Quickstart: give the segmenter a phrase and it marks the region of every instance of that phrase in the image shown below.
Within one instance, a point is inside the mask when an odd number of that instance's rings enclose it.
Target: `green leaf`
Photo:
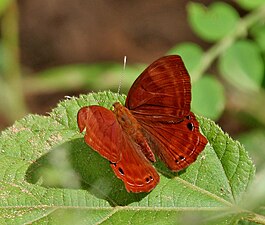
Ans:
[[[244,146],[248,151],[253,159],[257,168],[258,169],[262,169],[260,168],[264,167],[265,159],[265,150],[264,152],[265,146],[265,130],[259,129],[257,129],[255,130],[240,134],[238,137],[238,139]]]
[[[202,131],[210,142],[194,163],[185,170],[177,174],[171,172],[160,162],[155,164],[160,174],[161,180],[157,187],[150,193],[135,194],[126,192],[122,181],[115,177],[107,161],[85,144],[83,134],[79,133],[76,122],[76,115],[81,106],[97,104],[110,108],[112,103],[118,100],[124,103],[125,96],[119,96],[110,92],[102,92],[82,96],[63,101],[47,116],[30,115],[18,121],[10,128],[2,132],[0,139],[0,224],[126,224],[130,223],[139,224],[187,224],[188,220],[198,223],[217,224],[209,221],[217,216],[218,224],[234,224],[240,219],[247,219],[250,213],[245,211],[241,208],[235,207],[241,200],[253,178],[255,169],[245,150],[238,142],[234,141],[213,122],[202,117],[198,117]],[[50,172],[55,172],[55,176],[47,175],[47,167]],[[57,175],[60,170],[61,177]],[[68,171],[63,172],[64,168]]]
[[[211,75],[208,75],[203,77],[193,84],[192,89],[192,102],[191,107],[193,111],[197,114],[216,120],[220,117],[225,107],[225,98],[224,89],[221,83]]]
[[[264,75],[264,65],[262,57],[259,50],[253,41],[241,40],[236,42],[225,52],[220,56],[219,66],[221,74],[228,82],[240,89],[246,91],[244,90],[257,91],[262,84],[263,79]]]
[[[231,6],[227,4],[222,2],[217,2],[213,3],[208,7],[206,7],[202,4],[193,2],[188,4],[188,17],[191,27],[198,36],[207,41],[213,42],[218,40],[222,38],[230,32],[232,32],[236,27],[238,21],[240,17],[235,9]]]
[[[265,27],[263,22],[259,22],[261,23],[258,23],[254,26],[252,28],[250,31],[250,32],[254,38],[254,39],[262,51],[265,52]]]
[[[236,0],[237,3],[243,8],[247,10],[251,10],[259,7],[263,5],[264,4],[264,0],[250,0],[252,1],[248,0]]]
[[[189,42],[185,43],[182,43],[172,48],[168,53],[169,54],[176,54],[181,56],[189,73],[190,73],[192,80],[193,81],[198,79],[200,77],[194,77],[194,75],[193,75],[195,71],[198,67],[201,61],[202,55],[203,55],[203,51],[201,47],[198,45],[194,43],[190,43]]]

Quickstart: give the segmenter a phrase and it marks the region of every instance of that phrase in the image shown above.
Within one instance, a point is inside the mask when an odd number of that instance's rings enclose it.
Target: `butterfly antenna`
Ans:
[[[127,60],[127,56],[124,56],[123,65],[123,72],[120,77],[118,89],[117,93],[119,96],[122,84],[122,80],[124,73],[125,75],[125,71]]]

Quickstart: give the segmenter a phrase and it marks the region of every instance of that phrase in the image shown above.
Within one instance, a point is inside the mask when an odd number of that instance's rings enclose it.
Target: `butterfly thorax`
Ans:
[[[150,161],[155,162],[155,157],[146,140],[142,132],[142,128],[138,121],[137,121],[129,110],[118,102],[117,102],[113,104],[114,108],[114,113],[118,122],[122,128],[125,133],[127,134],[127,138],[132,138],[134,143],[138,146],[141,151]]]

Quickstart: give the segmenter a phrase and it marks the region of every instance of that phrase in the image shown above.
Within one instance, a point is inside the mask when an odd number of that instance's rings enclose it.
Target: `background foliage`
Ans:
[[[252,212],[264,214],[264,194],[262,188],[264,177],[265,132],[264,81],[265,25],[265,5],[263,0],[237,0],[236,5],[246,11],[246,15],[242,17],[234,7],[224,2],[215,2],[206,6],[199,3],[191,2],[187,5],[188,21],[193,32],[203,41],[209,43],[210,47],[206,49],[197,44],[188,42],[180,43],[168,50],[165,54],[177,54],[181,55],[192,78],[192,109],[197,115],[202,115],[215,121],[221,122],[225,115],[231,115],[240,118],[240,132],[235,132],[234,136],[244,145],[256,165],[257,171],[254,183],[258,191],[250,192],[254,197],[247,201],[248,197],[244,188],[235,193],[246,194],[245,198],[239,198],[246,209],[246,201],[250,211],[237,211],[234,215],[223,213],[236,225],[240,218],[256,218],[251,220],[265,224],[262,216],[254,215]],[[78,142],[74,142],[74,137],[82,138],[76,132],[74,123],[65,125],[62,120],[53,128],[61,131],[55,134],[48,134],[47,125],[61,119],[74,118],[76,112],[66,108],[61,114],[57,114],[59,107],[52,114],[52,118],[29,116],[19,121],[12,127],[2,133],[0,140],[2,169],[7,175],[2,174],[0,190],[4,190],[1,196],[2,215],[13,215],[13,219],[19,218],[14,209],[17,204],[25,206],[27,201],[35,210],[35,204],[22,194],[27,192],[35,201],[39,201],[34,192],[41,196],[49,190],[51,198],[61,195],[67,198],[74,195],[78,196],[89,195],[83,198],[93,203],[83,205],[92,209],[91,216],[94,218],[98,212],[93,206],[97,200],[98,193],[91,192],[91,196],[86,191],[78,193],[68,193],[67,188],[80,189],[80,182],[78,176],[71,170],[72,164],[62,159],[60,163],[54,159],[67,157],[68,152],[60,153],[57,149],[54,154],[49,150],[68,141],[82,149],[87,148]],[[0,1],[1,24],[0,57],[0,114],[11,123],[29,113],[25,96],[58,91],[69,91],[87,89],[95,91],[109,89],[116,91],[123,70],[122,65],[114,63],[74,64],[52,68],[39,72],[33,76],[23,69],[19,59],[20,52],[19,44],[18,11],[16,2],[11,0]],[[122,91],[126,93],[132,83],[146,65],[135,65],[127,64],[125,74],[122,78]],[[48,199],[46,203],[42,201],[35,215],[43,212],[48,214],[54,211],[53,202]],[[38,175],[29,173],[27,182],[24,179],[26,169],[32,164],[28,171],[36,166],[35,160],[41,165],[42,182]],[[40,138],[34,154],[21,142],[27,140],[29,145],[35,136],[39,134]],[[96,206],[101,209],[99,216],[104,217],[102,213],[113,213],[113,208],[106,207],[106,202],[100,200]],[[26,183],[44,183],[44,187],[62,187],[67,189],[43,189]],[[132,218],[131,214],[124,209],[119,208],[119,213],[114,216],[122,219],[124,214]],[[219,188],[220,193],[225,192],[224,196],[229,195],[229,191],[222,187],[212,185],[212,188]],[[83,215],[79,207],[77,211],[73,209],[72,218],[76,218],[78,214]],[[28,207],[19,210],[21,215],[31,211]],[[57,209],[54,224],[60,217],[61,211]],[[242,204],[234,197],[229,203]],[[134,216],[138,218],[142,211],[136,207],[127,210],[139,210],[139,214]],[[57,198],[55,206],[60,208],[64,206],[57,203],[62,200]],[[248,175],[249,183],[254,170],[250,169]],[[70,206],[72,207],[76,204],[82,208],[82,204],[78,200]],[[203,122],[202,128],[209,126],[210,122]],[[15,196],[10,201],[4,202],[6,197]],[[130,201],[143,199],[135,196]],[[59,179],[66,177],[66,184]],[[10,139],[12,131],[17,135]],[[12,146],[13,141],[17,142],[18,146]],[[205,154],[211,154],[208,148]],[[232,143],[233,148],[239,144]],[[69,179],[73,181],[69,187]],[[105,163],[106,171],[110,172]],[[154,195],[161,192],[160,188]],[[186,181],[185,173],[182,178]],[[234,156],[226,160],[233,160]],[[33,146],[28,146],[31,151]],[[96,158],[96,162],[102,162]],[[58,170],[58,166],[64,169]],[[201,176],[205,174],[200,171]],[[63,195],[64,191],[68,194]]]

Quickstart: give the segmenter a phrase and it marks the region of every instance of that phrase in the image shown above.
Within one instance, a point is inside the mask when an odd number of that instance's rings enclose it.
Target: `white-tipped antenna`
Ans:
[[[120,93],[122,82],[123,75],[125,74],[126,63],[127,61],[127,56],[124,56],[123,67],[123,72],[120,77],[118,89],[117,93],[119,96]]]

